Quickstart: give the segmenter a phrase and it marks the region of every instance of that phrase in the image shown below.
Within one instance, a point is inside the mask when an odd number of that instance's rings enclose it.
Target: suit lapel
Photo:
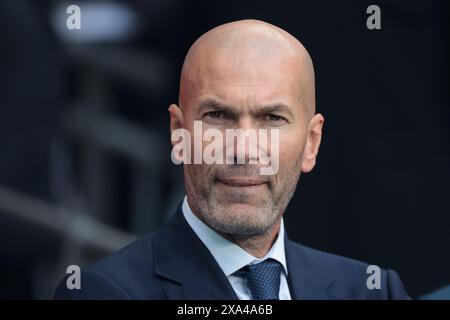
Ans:
[[[153,244],[153,251],[155,259],[155,273],[165,279],[164,284],[164,290],[169,299],[220,299],[227,300],[238,299],[229,281],[209,251],[188,224],[183,215],[181,209],[181,205],[179,205],[177,211],[166,226],[154,237]]]
[[[285,241],[286,260],[288,269],[288,282],[292,299],[299,300],[319,300],[330,299],[327,291],[334,281],[334,279],[325,267],[317,261],[300,245],[291,241],[286,236]]]

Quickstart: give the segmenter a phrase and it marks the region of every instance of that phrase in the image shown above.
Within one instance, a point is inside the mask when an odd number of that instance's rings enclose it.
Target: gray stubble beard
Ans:
[[[279,198],[274,201],[271,198],[269,203],[262,208],[255,208],[257,217],[255,222],[255,213],[242,216],[237,216],[229,212],[226,207],[218,203],[217,199],[211,199],[210,194],[207,189],[203,188],[195,192],[196,187],[192,183],[195,179],[189,173],[185,173],[186,185],[186,190],[188,197],[191,201],[189,203],[196,216],[213,229],[219,232],[232,235],[247,236],[257,236],[268,232],[282,217],[294,193],[300,177],[300,171],[294,176],[290,175],[286,178],[286,182]],[[259,211],[264,209],[264,213]]]

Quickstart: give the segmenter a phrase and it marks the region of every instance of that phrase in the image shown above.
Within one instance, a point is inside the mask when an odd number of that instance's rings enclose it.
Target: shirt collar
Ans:
[[[282,265],[286,276],[287,276],[287,268],[285,255],[284,236],[284,224],[283,219],[281,219],[280,228],[277,238],[269,252],[262,258],[256,258],[236,244],[226,239],[199,219],[191,210],[187,201],[187,196],[185,196],[182,206],[182,211],[185,218],[192,229],[208,249],[216,260],[227,277],[247,265],[258,263],[269,258],[275,259]]]

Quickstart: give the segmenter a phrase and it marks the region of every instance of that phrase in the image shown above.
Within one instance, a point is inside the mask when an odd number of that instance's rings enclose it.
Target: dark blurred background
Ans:
[[[325,115],[324,137],[316,169],[302,178],[285,218],[290,238],[307,245],[393,269],[400,274],[409,293],[415,298],[450,283],[450,120],[449,97],[449,1],[208,1],[204,0],[54,1],[0,0],[0,299],[51,298],[55,287],[69,264],[84,265],[121,247],[140,235],[154,231],[171,215],[184,194],[181,167],[171,164],[167,105],[177,101],[179,72],[185,53],[196,38],[213,27],[226,22],[246,18],[262,19],[286,30],[298,38],[308,49],[315,64],[318,111]],[[381,7],[381,30],[368,30],[366,9],[371,3]],[[66,7],[76,3],[81,9],[81,30],[68,30]]]

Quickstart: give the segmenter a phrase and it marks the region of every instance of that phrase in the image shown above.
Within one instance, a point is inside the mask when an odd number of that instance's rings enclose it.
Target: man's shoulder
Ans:
[[[97,299],[101,298],[114,299],[120,298],[127,299],[167,299],[164,289],[168,280],[173,282],[178,280],[177,273],[184,272],[187,268],[186,264],[192,261],[201,252],[199,246],[200,241],[189,228],[181,213],[180,208],[158,231],[141,237],[115,252],[83,268],[81,274],[81,281],[82,289],[77,291],[67,289],[66,282],[67,276],[60,282],[55,294],[55,298],[68,299]],[[167,269],[172,266],[171,270]]]
[[[365,262],[333,253],[323,251],[306,246],[290,240],[290,244],[292,247],[294,253],[295,251],[298,255],[301,254],[305,260],[305,258],[311,263],[317,264],[334,269],[336,268],[345,270],[352,271],[366,270],[370,263]]]
[[[114,252],[85,267],[84,270],[92,272],[101,273],[114,279],[119,272],[121,277],[128,273],[133,273],[137,269],[146,268],[144,269],[152,268],[153,263],[152,242],[156,234],[152,233],[140,237]]]
[[[155,285],[161,280],[153,273],[154,265],[154,256],[152,250],[152,242],[157,233],[153,233],[141,237],[137,239],[115,252],[93,263],[82,268],[81,273],[81,290],[67,290],[66,285],[67,275],[60,283],[55,294],[55,298],[70,299],[88,299],[93,298],[97,299],[101,298],[110,299],[146,299],[151,298],[160,299],[164,298],[164,294],[160,286]]]
[[[292,256],[302,260],[304,266],[311,270],[315,277],[321,276],[325,277],[328,281],[326,289],[332,299],[410,299],[405,291],[400,278],[395,271],[388,269],[384,269],[378,265],[319,250],[290,241],[289,244]]]

